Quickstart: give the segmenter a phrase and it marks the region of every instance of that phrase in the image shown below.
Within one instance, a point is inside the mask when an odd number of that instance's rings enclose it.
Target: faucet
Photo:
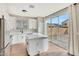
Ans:
[[[19,31],[21,32],[22,33],[23,33],[23,29]]]

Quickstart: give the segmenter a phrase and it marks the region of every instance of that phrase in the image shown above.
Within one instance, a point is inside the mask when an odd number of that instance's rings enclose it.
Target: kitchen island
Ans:
[[[29,55],[36,55],[41,53],[42,52],[47,51],[48,47],[48,37],[45,35],[38,33],[28,33],[26,36],[26,43],[27,47],[26,47]]]

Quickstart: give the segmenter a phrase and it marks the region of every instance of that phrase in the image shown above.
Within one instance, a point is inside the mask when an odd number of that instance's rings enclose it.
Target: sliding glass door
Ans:
[[[69,15],[67,11],[62,14],[57,13],[59,14],[55,14],[55,16],[51,18],[47,18],[49,19],[46,21],[47,30],[47,34],[49,38],[50,41],[54,43],[63,48],[68,49],[68,45],[69,37]]]

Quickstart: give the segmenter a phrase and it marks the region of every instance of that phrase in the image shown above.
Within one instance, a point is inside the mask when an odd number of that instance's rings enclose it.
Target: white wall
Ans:
[[[1,16],[6,14],[5,10],[6,12],[7,9],[5,4],[0,4],[0,18],[3,17]]]
[[[0,17],[1,19],[2,15],[4,15],[5,21],[5,30],[8,31],[14,28],[14,24],[15,20],[14,21],[15,18],[8,15],[8,11],[7,4],[0,4]]]
[[[44,18],[44,22],[45,26],[44,33],[46,35],[48,35],[47,23],[47,21],[51,18]]]
[[[38,17],[38,32],[43,34],[44,32],[44,24],[43,21],[44,23],[44,18],[42,17]]]
[[[7,12],[8,10],[6,4],[0,4],[0,17],[1,19],[3,14],[4,15],[5,21],[5,29],[7,29],[7,20],[9,20],[9,16]]]
[[[16,17],[14,17],[8,16],[8,19],[4,19],[6,20],[5,23],[5,27],[6,31],[9,31],[17,29],[16,28]]]

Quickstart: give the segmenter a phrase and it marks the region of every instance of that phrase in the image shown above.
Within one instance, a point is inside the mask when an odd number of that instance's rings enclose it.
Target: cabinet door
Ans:
[[[39,47],[39,40],[37,39],[30,39],[26,42],[28,42],[27,49],[29,55],[34,55],[38,54],[40,48]]]

